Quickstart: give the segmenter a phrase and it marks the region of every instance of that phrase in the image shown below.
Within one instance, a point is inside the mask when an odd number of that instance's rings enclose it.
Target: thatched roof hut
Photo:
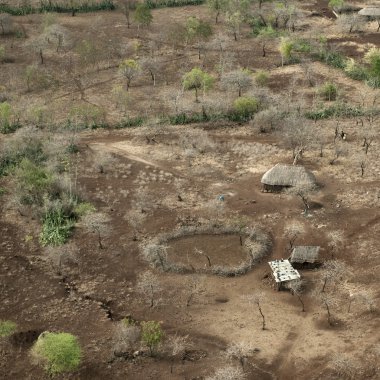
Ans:
[[[317,264],[319,261],[319,255],[320,247],[318,246],[296,246],[293,250],[290,257],[290,262],[292,265],[297,264],[305,265],[306,264]]]
[[[269,191],[278,191],[286,187],[290,187],[300,185],[298,184],[314,185],[316,184],[316,180],[313,173],[307,170],[302,166],[288,165],[280,164],[276,164],[275,166],[264,174],[261,180],[264,190]]]
[[[362,16],[376,17],[380,17],[380,6],[371,6],[362,9],[357,13]]]

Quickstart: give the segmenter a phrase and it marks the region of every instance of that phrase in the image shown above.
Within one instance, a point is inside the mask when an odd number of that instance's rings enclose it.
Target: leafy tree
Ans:
[[[284,66],[284,62],[290,60],[292,57],[292,53],[294,46],[294,42],[289,39],[290,38],[285,37],[281,37],[281,40],[279,46],[279,50],[281,55],[282,61],[282,66]]]
[[[140,72],[140,66],[137,61],[136,61],[132,59],[128,59],[121,63],[122,64],[118,67],[121,73],[127,80],[126,90],[128,91],[131,84],[132,79],[134,79]]]
[[[261,42],[262,43],[262,47],[263,57],[266,57],[266,45],[268,40],[275,38],[278,36],[278,32],[270,25],[267,26],[263,28],[261,28],[257,36],[257,37]]]
[[[17,324],[11,321],[5,320],[6,321],[0,320],[0,338],[2,338],[6,337],[10,335],[16,330],[17,326]]]
[[[138,29],[141,26],[148,26],[152,23],[153,17],[150,9],[146,3],[141,3],[137,4],[136,9],[133,16],[135,21],[138,25]]]
[[[370,74],[375,77],[377,77],[380,81],[380,49],[378,48],[373,47],[365,54],[364,58],[365,62],[369,64],[370,66]]]
[[[90,66],[94,66],[97,64],[99,56],[99,52],[97,47],[92,41],[88,40],[81,40],[77,45],[75,49],[76,51],[79,55],[80,62],[83,67]]]
[[[209,9],[215,13],[215,23],[217,24],[221,12],[223,12],[227,9],[228,1],[229,0],[207,0],[207,2],[206,2]]]
[[[226,19],[228,27],[230,28],[233,34],[235,41],[237,41],[241,26],[246,19],[249,12],[249,7],[251,3],[251,0],[228,0],[228,4],[226,12]]]
[[[249,96],[243,96],[245,97],[240,97],[235,100],[234,103],[234,110],[239,117],[246,119],[252,118],[253,114],[258,110],[259,103],[257,99],[253,97]]]
[[[339,12],[342,8],[344,6],[345,2],[344,0],[330,0],[328,4],[328,6],[334,10],[334,11]]]
[[[143,343],[147,345],[150,351],[150,355],[153,356],[155,350],[162,340],[164,336],[164,333],[159,322],[153,321],[147,321],[145,322],[141,322],[141,338]]]
[[[186,73],[183,77],[183,86],[185,90],[195,90],[195,101],[199,103],[198,96],[198,91],[201,90],[206,91],[212,87],[214,82],[214,78],[210,75],[199,68],[193,68],[190,72]]]
[[[81,361],[82,355],[81,349],[77,337],[68,333],[60,333],[44,332],[39,337],[32,349],[33,354],[44,366],[49,375],[53,376],[65,372],[69,372],[77,369]]]
[[[201,59],[201,47],[204,42],[211,36],[213,32],[210,23],[206,22],[195,17],[189,17],[186,22],[186,28],[187,40],[190,42],[196,41],[198,48],[198,58]]]

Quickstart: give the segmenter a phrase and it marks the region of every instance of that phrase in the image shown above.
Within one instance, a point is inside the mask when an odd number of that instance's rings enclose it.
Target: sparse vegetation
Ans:
[[[380,349],[374,332],[380,303],[377,282],[379,226],[379,180],[380,55],[376,32],[380,18],[371,2],[277,0],[15,0],[0,3],[0,292],[2,301],[0,328],[0,378],[60,377],[97,378],[194,378],[233,380],[253,378],[288,378],[290,369],[296,379],[376,379]],[[272,167],[286,167],[296,174],[286,177],[285,169],[267,181]],[[288,258],[297,271],[280,272]]]

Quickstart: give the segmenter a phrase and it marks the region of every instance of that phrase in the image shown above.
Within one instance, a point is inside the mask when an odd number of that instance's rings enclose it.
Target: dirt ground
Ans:
[[[75,256],[59,267],[52,262],[49,251],[39,245],[40,222],[31,216],[23,216],[10,206],[11,193],[0,196],[0,318],[15,321],[19,329],[9,340],[0,342],[0,379],[32,380],[49,378],[30,357],[29,349],[42,331],[65,331],[77,335],[85,353],[78,372],[62,375],[61,379],[203,379],[227,363],[239,366],[239,361],[226,358],[225,349],[233,343],[240,343],[252,350],[244,367],[247,379],[340,379],[331,366],[334,356],[346,356],[361,364],[360,379],[380,379],[378,370],[380,327],[379,311],[380,229],[380,154],[378,134],[369,151],[365,177],[361,176],[355,153],[360,151],[360,126],[353,120],[341,119],[352,154],[341,157],[336,165],[330,165],[336,120],[318,121],[315,125],[316,133],[326,136],[325,154],[320,158],[318,150],[305,151],[302,163],[315,174],[320,189],[311,196],[311,210],[307,217],[302,212],[302,202],[295,197],[281,193],[263,193],[259,181],[265,172],[278,162],[292,164],[291,152],[277,134],[261,134],[253,124],[228,126],[202,125],[171,126],[157,125],[119,130],[83,131],[77,134],[79,151],[76,160],[77,188],[84,199],[109,216],[108,230],[104,237],[104,249],[99,249],[96,237],[78,223],[70,240],[76,247]],[[260,226],[271,238],[273,246],[264,259],[245,275],[234,277],[199,275],[200,289],[187,307],[188,287],[193,275],[167,272],[151,268],[141,255],[141,244],[162,233],[203,222],[212,218],[243,222],[248,226]],[[292,221],[301,224],[305,231],[297,240],[298,245],[320,245],[322,261],[334,258],[344,261],[352,269],[350,277],[334,291],[340,300],[332,307],[333,325],[329,326],[325,308],[316,301],[313,291],[322,287],[320,269],[300,270],[305,282],[305,313],[295,295],[275,291],[267,261],[289,257],[285,229]],[[163,351],[155,357],[144,355],[125,360],[113,355],[119,320],[129,316],[138,321],[155,320],[161,322],[166,335],[188,335],[192,343],[184,359],[172,361]],[[270,70],[269,90],[291,102],[301,98],[307,108],[314,103],[314,90],[305,85],[294,86],[305,81],[302,67],[298,65],[281,66],[275,44],[269,46],[267,58],[261,57],[260,48],[244,33],[239,47],[229,41],[241,67]],[[58,120],[65,118],[71,106],[79,101],[79,94],[67,81],[57,89],[26,92],[21,73],[32,60],[19,41],[13,41],[12,54],[18,60],[0,65],[3,84],[13,96],[10,101],[14,105],[47,105]],[[178,88],[181,75],[199,60],[194,50],[167,66],[168,85],[163,78],[154,92],[147,78],[141,78],[133,85],[131,115],[137,115],[142,108],[156,115],[171,106],[162,100]],[[175,239],[169,243],[169,258],[176,262],[189,262],[189,253],[196,248],[205,252],[218,264],[236,264],[245,259],[237,235],[206,235]],[[372,33],[341,37],[333,28],[334,21],[327,7],[327,1],[308,1],[301,4],[303,12],[317,11],[322,15],[301,19],[307,34],[329,27],[329,40],[350,57],[362,56],[367,43],[380,46],[380,36]],[[71,17],[59,16],[61,23],[74,29],[81,39],[90,31],[92,23],[102,28],[101,39],[108,39],[107,28],[123,43],[130,43],[139,36],[136,28],[128,31],[120,26],[125,23],[120,11]],[[88,70],[87,101],[108,108],[107,120],[118,120],[121,114],[109,97],[113,85],[120,81],[116,66]],[[311,66],[320,83],[331,78],[338,84],[343,97],[353,103],[371,102],[379,93],[360,82],[349,79],[340,71],[314,61]],[[198,14],[211,19],[205,6],[155,10],[150,35],[156,35],[163,23]],[[152,308],[136,290],[137,277],[148,269],[158,276],[161,288],[157,304]],[[146,217],[137,234],[128,214],[138,200],[146,205]],[[260,292],[267,328],[262,331],[259,310],[243,296]],[[33,15],[18,20],[33,36],[41,16]],[[372,292],[375,306],[373,311],[368,310],[365,303],[352,296],[364,290]],[[329,232],[342,231],[343,240],[336,251],[331,250]],[[217,58],[212,54],[202,62],[205,68],[212,67]],[[47,60],[48,67],[60,67],[53,53]],[[0,178],[0,187],[11,188],[11,178]],[[193,93],[184,96],[184,108],[193,103]],[[104,173],[98,171],[99,157],[105,158]],[[209,97],[227,96],[217,88]],[[195,266],[205,266],[208,262],[198,257]]]

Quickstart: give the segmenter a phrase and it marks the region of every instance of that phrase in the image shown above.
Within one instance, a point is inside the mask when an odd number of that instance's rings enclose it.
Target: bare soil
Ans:
[[[316,175],[319,188],[312,196],[310,215],[305,217],[300,199],[281,193],[262,193],[260,180],[264,172],[279,162],[292,164],[292,155],[279,134],[260,134],[253,124],[236,125],[222,124],[171,126],[153,124],[131,129],[83,131],[77,134],[79,151],[76,157],[77,187],[82,197],[110,217],[108,234],[104,236],[105,249],[99,249],[96,236],[79,223],[70,240],[77,248],[75,259],[58,267],[39,242],[40,224],[35,214],[21,215],[12,205],[12,179],[7,177],[0,178],[0,187],[9,189],[0,199],[0,319],[16,321],[18,331],[7,340],[0,341],[0,379],[49,379],[31,357],[29,349],[42,331],[66,331],[77,335],[85,353],[79,371],[57,377],[64,379],[203,379],[227,363],[238,366],[240,361],[226,359],[225,349],[233,343],[240,343],[252,349],[244,368],[248,379],[338,379],[330,364],[335,355],[345,355],[362,365],[357,379],[378,379],[379,320],[380,220],[380,154],[378,134],[367,155],[366,173],[362,178],[357,157],[362,150],[361,128],[354,119],[317,121],[314,134],[327,138],[323,157],[318,150],[307,150],[301,162]],[[229,278],[208,275],[200,276],[204,286],[187,307],[189,275],[167,273],[150,267],[141,255],[139,244],[158,235],[187,225],[191,226],[219,217],[225,220],[263,228],[273,239],[273,248],[261,262],[244,276]],[[111,98],[112,87],[121,81],[116,69],[121,57],[111,57],[108,62],[84,70],[86,101],[80,100],[80,94],[63,68],[66,57],[47,52],[46,67],[62,81],[60,87],[26,92],[23,74],[26,66],[37,61],[19,39],[0,37],[14,63],[1,64],[0,78],[10,95],[10,103],[24,113],[29,106],[46,106],[57,121],[66,120],[73,105],[91,103],[107,109],[107,121],[119,120],[123,113]],[[283,231],[292,222],[300,222],[306,231],[295,242],[300,245],[321,245],[321,260],[338,259],[349,265],[352,275],[338,287],[329,284],[326,289],[339,297],[332,309],[334,323],[329,325],[325,308],[318,303],[313,291],[322,287],[320,270],[303,270],[305,313],[295,295],[275,291],[267,261],[289,257],[288,243]],[[97,31],[100,43],[112,38],[129,47],[127,56],[143,54],[163,25],[195,15],[212,20],[205,6],[155,10],[150,32],[125,28],[125,17],[120,11],[70,16],[59,14],[59,22],[72,30],[76,39],[87,38]],[[302,98],[305,109],[314,105],[316,88],[308,85],[301,65],[281,66],[276,42],[269,42],[267,58],[261,57],[261,45],[253,42],[248,29],[243,29],[240,42],[228,41],[228,47],[241,67],[270,70],[269,90],[290,103]],[[199,63],[196,48],[177,53],[164,44],[159,57],[169,60],[155,90],[146,75],[132,84],[129,117],[141,114],[158,115],[173,109],[171,102],[164,100],[179,89],[181,75],[197,64],[212,71],[219,58],[211,48]],[[193,344],[183,359],[172,359],[162,350],[153,358],[144,353],[133,359],[115,358],[114,349],[119,320],[128,316],[138,321],[155,320],[161,322],[166,335],[188,335]],[[199,235],[169,241],[169,258],[201,268],[207,265],[206,257],[192,254],[196,248],[208,254],[213,264],[236,265],[245,258],[238,235]],[[379,46],[378,34],[370,33],[341,37],[333,29],[334,20],[326,1],[310,1],[298,4],[306,14],[297,36],[325,30],[329,40],[350,57],[362,57],[368,43]],[[334,78],[344,99],[355,104],[370,104],[379,92],[345,76],[343,72],[316,62],[311,62],[318,84]],[[162,289],[157,306],[151,308],[136,290],[137,276],[148,269],[158,276]],[[147,217],[139,228],[137,242],[128,215],[139,195],[148,193]],[[344,127],[350,154],[340,157],[335,165],[328,164],[334,154],[334,133],[337,121]],[[25,27],[30,38],[38,34],[42,15],[33,15],[16,19]],[[262,308],[268,328],[262,331],[259,310],[242,297],[257,292],[263,295]],[[348,313],[349,298],[364,291],[373,294],[375,309],[370,312],[363,300],[354,297]],[[341,231],[344,239],[338,249],[331,250],[329,232]],[[201,110],[192,93],[184,96],[183,109]],[[217,87],[204,100],[236,97]],[[101,154],[111,158],[102,174],[97,165]],[[225,195],[221,210],[212,207],[219,195]],[[206,147],[203,152],[189,148],[189,141]],[[142,43],[141,51],[133,47],[136,42]],[[0,136],[5,143],[10,136]],[[310,17],[312,10],[319,14]]]

